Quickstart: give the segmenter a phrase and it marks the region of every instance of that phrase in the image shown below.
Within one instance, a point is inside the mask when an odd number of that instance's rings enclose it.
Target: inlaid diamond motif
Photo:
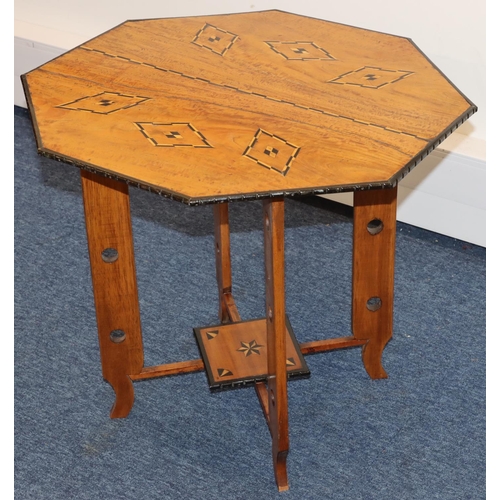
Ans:
[[[259,128],[252,140],[243,153],[243,156],[245,156],[262,166],[280,173],[284,176],[287,174],[293,161],[297,156],[301,148],[276,135],[271,134]]]
[[[212,147],[203,134],[199,131],[190,123],[182,122],[170,123],[136,122],[135,124],[143,135],[156,147],[183,147],[208,148]]]
[[[194,44],[207,49],[221,56],[224,56],[226,52],[230,49],[237,39],[237,35],[212,25],[206,23],[198,32],[192,41]]]
[[[334,83],[338,84],[358,86],[367,88],[378,89],[389,84],[395,83],[413,74],[413,72],[401,70],[386,69],[375,67],[366,66],[356,70],[345,73],[336,78],[329,81],[328,83]]]
[[[280,196],[332,193],[366,188],[375,189],[393,186],[478,109],[409,38],[374,31],[271,9],[266,11],[180,18],[134,19],[123,23],[21,76],[35,130],[38,150],[43,154],[136,186],[140,186],[192,205]],[[258,354],[245,359],[255,361]]]
[[[304,61],[311,60],[330,60],[335,61],[336,59],[324,49],[313,42],[309,41],[266,41],[265,43],[275,52],[288,60],[300,60]]]
[[[101,93],[89,96],[85,96],[64,104],[59,105],[56,107],[72,110],[83,111],[101,114],[108,114],[135,106],[151,98],[140,96],[136,96],[111,92],[103,92]]]
[[[279,153],[279,150],[270,146],[268,146],[264,151],[264,153],[273,158]]]

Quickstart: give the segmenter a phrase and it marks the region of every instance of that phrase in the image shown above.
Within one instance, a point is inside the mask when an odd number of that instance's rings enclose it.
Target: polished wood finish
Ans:
[[[255,385],[255,390],[259,401],[270,432],[272,432],[270,420],[269,401],[269,395],[267,387],[265,383],[261,382]]]
[[[203,327],[194,329],[196,337],[204,362],[209,382],[210,389],[234,388],[239,386],[250,385],[268,380],[268,370],[267,361],[268,355],[266,318],[262,319],[234,322],[227,324]],[[306,376],[310,374],[293,331],[287,318],[286,323],[285,342],[286,366],[289,377]]]
[[[213,206],[215,236],[214,241],[215,245],[216,275],[219,293],[219,316],[221,323],[226,323],[229,321],[240,321],[241,319],[235,308],[234,300],[232,298],[232,280],[230,250],[230,236],[228,206],[227,202],[221,204],[217,204]]]
[[[230,378],[237,379],[256,380],[255,390],[271,434],[273,459],[275,477],[279,492],[288,489],[286,462],[289,446],[288,428],[287,375],[294,368],[287,365],[287,357],[300,363],[299,370],[301,376],[309,373],[294,336],[290,334],[291,328],[285,316],[284,277],[284,200],[281,198],[276,201],[264,201],[264,233],[266,288],[266,309],[267,317],[262,321],[253,321],[242,323],[232,293],[229,216],[227,204],[214,205],[216,272],[219,295],[219,317],[222,323],[228,322],[237,323],[232,325],[223,325],[195,330],[200,348],[206,360],[207,375],[212,386],[223,383]],[[213,339],[223,338],[233,342],[232,336],[223,337],[225,329],[252,337],[252,341],[243,343],[237,348],[233,345],[222,349],[218,346],[211,349]],[[234,359],[234,354],[245,348],[252,355],[265,356],[267,366],[263,369],[261,363],[256,363],[257,367]],[[265,326],[266,339],[262,337],[262,326]],[[259,358],[253,356],[251,361],[263,361]],[[206,351],[212,354],[211,361]],[[278,320],[272,317],[278,313]]]
[[[219,293],[219,318],[222,324],[229,321],[234,322],[241,322],[241,317],[236,306],[232,292],[231,258],[230,243],[229,208],[227,203],[214,205],[215,252],[216,262],[216,276]],[[257,381],[254,387],[269,428],[271,430],[270,423],[268,393],[266,383]]]
[[[366,341],[362,349],[362,357],[365,368],[372,379],[386,378],[387,374],[382,365],[382,352],[386,344],[392,336],[393,313],[394,275],[396,225],[397,187],[391,189],[354,192],[353,264],[352,289],[352,331],[355,338]]]
[[[392,186],[477,109],[442,74],[409,39],[274,10],[262,12],[184,18],[128,21],[23,76],[34,119],[40,152],[87,169],[100,172],[192,204],[294,193],[321,193]]]
[[[223,298],[224,307],[227,312],[229,320],[232,322],[242,321],[240,316],[232,293],[224,293]]]
[[[130,215],[128,188],[125,183],[105,178],[82,170],[81,175],[83,198],[97,322],[103,376],[112,386],[116,395],[115,403],[111,411],[111,418],[126,417],[132,408],[134,397],[133,386],[129,376],[141,372],[143,365],[143,352],[131,222]],[[107,249],[117,250],[117,260],[107,263],[103,258],[103,252]],[[110,337],[113,331],[125,332],[125,339],[120,342],[113,342]]]
[[[363,363],[371,379],[386,377],[381,354],[392,333],[397,182],[477,110],[475,106],[432,64],[410,39],[274,10],[239,14],[127,21],[21,77],[32,119],[39,153],[81,168],[82,186],[103,375],[117,395],[110,417],[125,417],[134,403],[133,381],[200,371],[205,365],[201,359],[144,367],[141,331],[128,194],[128,184],[190,204],[214,203],[215,251],[220,327],[236,333],[243,324],[232,293],[228,201],[263,199],[266,296],[266,319],[244,322],[250,336],[265,335],[265,341],[240,340],[243,355],[253,363],[265,343],[267,369],[250,370],[254,377],[265,372],[268,380],[254,385],[271,433],[275,479],[280,491],[288,489],[286,462],[289,448],[287,390],[287,356],[291,343],[297,356],[361,346]],[[284,196],[354,191],[352,336],[294,344],[285,316]],[[214,350],[212,359],[226,363],[229,357]],[[234,362],[229,372],[247,369]]]
[[[193,360],[165,364],[153,366],[144,367],[140,373],[130,375],[130,379],[133,381],[143,380],[160,377],[178,375],[202,371],[206,370],[202,359],[195,359]]]
[[[279,491],[288,490],[286,463],[289,447],[288,422],[288,404],[286,362],[286,328],[285,305],[284,212],[284,202],[283,198],[264,200],[264,240],[265,262],[266,297],[268,364],[268,399],[270,428],[272,437],[272,447],[275,477]]]
[[[313,341],[302,343],[300,345],[301,352],[304,354],[312,354],[330,351],[341,348],[357,347],[365,344],[367,341],[363,339],[357,339],[353,336],[348,336],[346,337],[341,337],[322,340]]]

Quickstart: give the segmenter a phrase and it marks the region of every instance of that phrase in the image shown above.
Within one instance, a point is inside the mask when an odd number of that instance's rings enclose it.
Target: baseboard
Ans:
[[[486,247],[486,161],[480,159],[441,149],[436,149],[415,169],[400,182],[398,190],[398,220],[409,224],[481,246]],[[352,192],[336,195],[325,195],[326,198],[352,206]]]
[[[434,151],[414,170],[400,182],[398,197],[398,220],[413,225],[481,246],[486,247],[486,177],[485,140],[466,136],[457,132],[453,134]],[[84,41],[75,35],[56,36],[52,33],[37,32],[33,25],[15,22],[16,32],[24,36],[14,36],[14,104],[21,107],[27,107],[19,76],[45,63]],[[326,195],[323,197],[352,206],[352,193],[334,195]],[[49,43],[42,43],[36,40],[43,40]],[[65,40],[64,44],[57,41]]]

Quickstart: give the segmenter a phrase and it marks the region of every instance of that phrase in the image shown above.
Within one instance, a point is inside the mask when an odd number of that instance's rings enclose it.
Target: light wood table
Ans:
[[[128,21],[22,76],[40,153],[80,168],[103,373],[117,395],[110,417],[126,417],[134,402],[133,380],[206,370],[212,388],[254,383],[271,432],[275,475],[279,490],[288,489],[286,458],[289,450],[287,376],[309,374],[302,355],[360,345],[367,374],[374,379],[387,377],[381,362],[383,350],[392,333],[397,184],[418,163],[477,110],[409,39],[274,10],[230,15]],[[194,329],[204,358],[145,368],[128,193],[130,184],[190,205],[213,204],[215,220],[215,251],[221,325]],[[349,336],[298,344],[285,315],[284,230],[284,196],[354,191],[352,330]],[[263,199],[266,296],[266,318],[242,322],[232,295],[228,201]]]

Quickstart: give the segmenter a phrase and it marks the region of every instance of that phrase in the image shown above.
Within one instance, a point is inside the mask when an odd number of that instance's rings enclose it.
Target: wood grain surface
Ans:
[[[385,346],[392,336],[393,320],[394,284],[396,228],[397,187],[392,189],[359,191],[354,194],[353,254],[352,287],[352,332],[355,339],[368,341],[363,345],[362,357],[365,368],[372,379],[387,378],[387,374],[382,365],[382,354]]]
[[[109,382],[115,391],[116,399],[111,412],[111,418],[126,417],[133,406],[134,392],[130,376],[141,372],[144,362],[138,293],[135,266],[128,188],[124,183],[83,171],[81,176],[83,200],[92,277],[103,378]],[[108,249],[116,252],[115,259],[103,259],[103,253]],[[124,335],[114,341],[112,332],[118,332]]]
[[[192,204],[286,194],[330,192],[392,186],[459,125],[477,110],[475,106],[461,94],[409,39],[273,10],[240,14],[133,21],[127,21],[22,77],[41,153]]]
[[[285,270],[284,227],[284,198],[264,200],[264,242],[266,291],[267,353],[268,377],[267,383],[268,391],[269,426],[272,438],[272,448],[275,479],[279,492],[289,489],[286,464],[289,448],[287,374],[286,353]]]
[[[232,388],[266,381],[268,374],[268,358],[266,318],[254,320],[243,321],[194,329],[201,352],[204,360],[211,389]],[[286,367],[289,377],[304,377],[310,374],[288,319],[286,319],[285,341]]]

